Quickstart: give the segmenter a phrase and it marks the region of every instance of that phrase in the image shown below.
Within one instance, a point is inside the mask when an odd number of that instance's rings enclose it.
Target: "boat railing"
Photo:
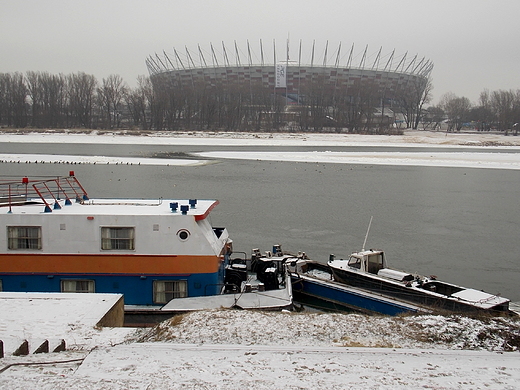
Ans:
[[[67,177],[48,177],[31,179],[27,176],[20,179],[6,178],[0,178],[0,207],[9,207],[9,212],[13,206],[37,202],[39,198],[45,206],[44,212],[52,212],[52,210],[61,208],[60,202],[66,205],[72,204],[72,200],[79,202],[85,201],[89,199],[85,190],[75,176],[72,170]]]
[[[142,201],[134,201],[132,202],[124,201],[106,200],[108,201],[99,200],[93,201],[95,200],[80,200],[81,203],[86,206],[90,205],[92,206],[97,205],[101,205],[105,206],[109,205],[116,206],[160,206],[163,202],[163,198],[160,198],[155,201],[148,201],[150,200]]]

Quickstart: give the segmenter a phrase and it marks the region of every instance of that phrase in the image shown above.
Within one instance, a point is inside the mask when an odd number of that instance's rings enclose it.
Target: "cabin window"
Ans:
[[[135,229],[132,227],[102,227],[102,237],[101,250],[134,250],[135,248],[134,241]]]
[[[31,250],[38,249],[42,249],[41,230],[41,226],[8,226],[8,249],[15,250],[20,250],[27,249]]]
[[[368,272],[373,274],[377,274],[379,270],[383,268],[383,258],[382,254],[378,253],[378,254],[369,255],[368,258]]]
[[[3,291],[2,281],[0,278],[0,292]]]
[[[163,281],[155,280],[154,283],[154,303],[164,304],[175,298],[180,298],[187,297],[187,280],[169,281]]]
[[[349,258],[348,265],[350,267],[360,269],[361,267],[361,259],[357,257],[353,257],[353,256]]]
[[[95,293],[95,285],[93,280],[61,280],[61,292],[68,293]]]

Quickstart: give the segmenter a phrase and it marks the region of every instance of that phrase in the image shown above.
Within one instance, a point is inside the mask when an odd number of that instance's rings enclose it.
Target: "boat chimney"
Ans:
[[[189,203],[191,208],[196,208],[197,200],[198,199],[189,199]]]
[[[180,209],[183,215],[186,215],[189,209],[189,205],[182,205],[181,204]]]
[[[335,256],[334,254],[330,254],[329,257],[329,262],[331,262],[335,260]]]
[[[178,202],[170,202],[170,207],[172,212],[177,212],[178,206]]]

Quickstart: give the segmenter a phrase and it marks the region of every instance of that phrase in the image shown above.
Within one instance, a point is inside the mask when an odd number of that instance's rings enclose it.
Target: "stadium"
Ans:
[[[255,49],[247,42],[243,48],[235,42],[230,48],[223,44],[203,49],[199,44],[196,50],[190,50],[186,47],[181,52],[173,48],[173,53],[149,56],[146,61],[155,93],[174,101],[174,122],[180,125],[197,128],[215,128],[232,130],[240,128],[318,130],[333,128],[337,131],[356,131],[394,127],[397,122],[415,120],[433,67],[432,61],[407,54],[397,55],[394,51],[384,54],[381,48],[372,53],[367,46],[358,51],[353,44],[345,51],[340,44],[334,49],[330,48],[328,42],[319,49],[314,41],[310,49],[303,51],[301,42],[291,49],[288,41],[277,48],[275,40],[269,45],[264,45],[261,40]]]

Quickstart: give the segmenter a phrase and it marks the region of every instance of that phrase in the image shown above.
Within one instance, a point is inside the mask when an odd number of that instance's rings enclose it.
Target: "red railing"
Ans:
[[[10,212],[13,205],[21,205],[33,202],[39,198],[45,205],[45,212],[52,212],[53,209],[60,209],[62,204],[67,205],[71,204],[73,200],[77,202],[88,200],[88,196],[85,190],[75,176],[72,170],[67,177],[44,178],[30,179],[27,176],[17,180],[5,178],[0,178],[0,207],[9,207]]]

